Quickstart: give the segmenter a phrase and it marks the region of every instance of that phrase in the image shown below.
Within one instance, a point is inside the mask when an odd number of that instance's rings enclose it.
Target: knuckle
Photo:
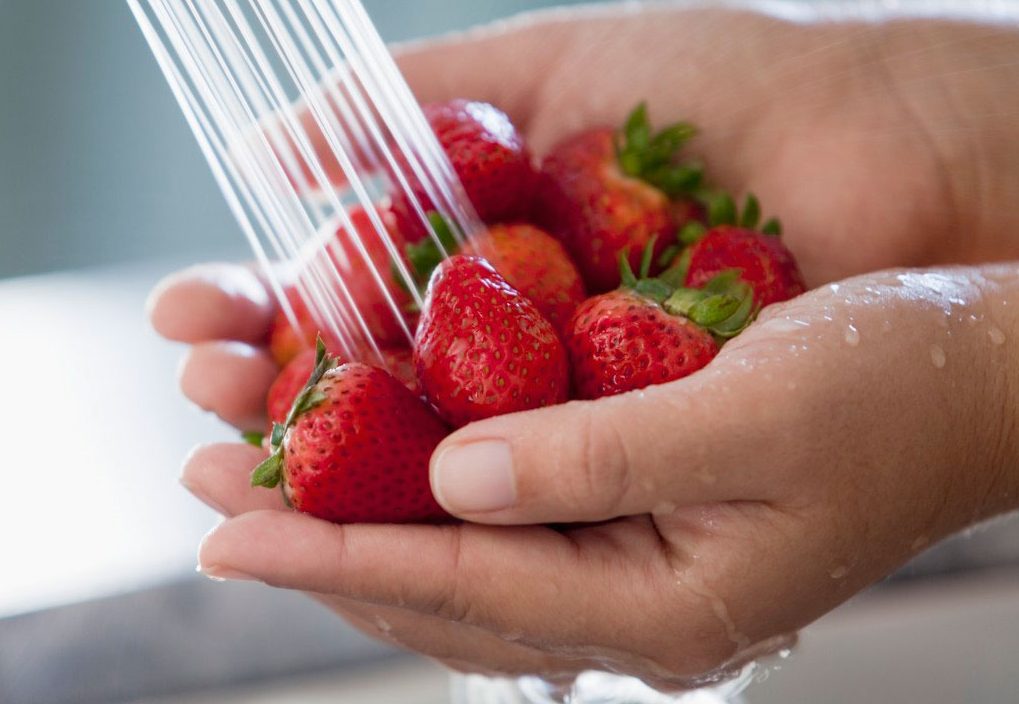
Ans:
[[[473,623],[473,608],[465,586],[469,580],[467,569],[468,561],[464,559],[464,546],[463,531],[453,529],[450,534],[449,562],[444,575],[440,576],[437,589],[429,603],[425,605],[433,614],[450,622],[469,624]]]
[[[576,449],[571,460],[573,466],[567,469],[574,481],[556,482],[554,486],[566,494],[560,498],[570,506],[599,515],[610,513],[619,506],[630,490],[632,475],[631,455],[627,447],[624,430],[611,414],[599,413],[592,407],[584,411],[576,437]]]

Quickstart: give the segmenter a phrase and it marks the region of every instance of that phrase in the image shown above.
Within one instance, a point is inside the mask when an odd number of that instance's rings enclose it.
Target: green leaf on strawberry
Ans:
[[[405,249],[405,253],[418,288],[423,290],[427,283],[432,271],[447,257],[455,253],[459,250],[458,238],[448,220],[436,211],[429,211],[427,215],[431,232],[435,236],[429,236],[417,243],[408,244]],[[404,286],[403,279],[397,275],[397,279]],[[392,263],[394,270],[396,270],[396,264]]]
[[[642,102],[630,114],[616,139],[616,153],[619,166],[623,173],[631,177],[640,179],[662,191],[670,197],[693,195],[703,181],[703,167],[695,162],[676,162],[678,151],[696,134],[696,128],[687,122],[677,122],[654,133],[648,117],[646,103]]]
[[[251,476],[251,486],[276,487],[281,481],[283,465],[283,440],[287,429],[293,424],[297,417],[319,405],[325,399],[324,395],[316,391],[315,387],[329,369],[335,368],[339,364],[336,358],[328,354],[324,340],[319,336],[316,341],[316,355],[315,366],[305,386],[297,396],[284,423],[274,423],[270,438],[271,455],[254,469]]]
[[[748,193],[741,209],[736,203],[735,199],[727,191],[719,190],[701,189],[696,196],[697,200],[707,209],[707,224],[709,228],[727,225],[754,230],[758,229],[762,215],[759,199],[752,193]],[[771,218],[759,230],[766,234],[780,234],[781,226],[778,218]],[[687,244],[692,244],[688,237],[684,240],[681,233],[680,240]]]
[[[738,335],[754,320],[759,309],[754,303],[753,290],[751,286],[739,278],[739,270],[730,270],[716,275],[700,289],[679,287],[662,305],[670,313],[685,316],[710,331],[720,342]]]
[[[243,441],[248,444],[258,447],[262,446],[265,436],[264,432],[258,431],[244,431],[241,435]]]

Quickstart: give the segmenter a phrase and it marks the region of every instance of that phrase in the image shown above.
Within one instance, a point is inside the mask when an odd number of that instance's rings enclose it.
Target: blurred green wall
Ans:
[[[245,256],[242,238],[124,0],[0,0],[0,277],[144,258],[167,257],[180,261],[215,256]],[[565,3],[552,0],[364,0],[385,38],[390,41],[433,34],[545,5]]]

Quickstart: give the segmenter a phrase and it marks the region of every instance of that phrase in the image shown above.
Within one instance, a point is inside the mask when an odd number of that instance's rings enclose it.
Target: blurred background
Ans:
[[[0,376],[0,426],[8,430],[5,468],[17,489],[0,518],[0,704],[47,704],[137,701],[188,702],[447,702],[444,672],[362,639],[304,599],[248,584],[214,584],[194,574],[196,545],[218,518],[189,497],[175,481],[181,460],[196,443],[233,438],[231,430],[187,405],[173,387],[179,349],[158,340],[145,325],[145,293],[164,273],[197,260],[247,258],[247,248],[124,0],[0,0]],[[815,701],[1013,702],[1018,700],[1019,521],[1004,519],[938,546],[884,584],[807,631],[801,651],[748,694],[750,702]],[[363,0],[385,39],[393,41],[445,32],[563,0]]]

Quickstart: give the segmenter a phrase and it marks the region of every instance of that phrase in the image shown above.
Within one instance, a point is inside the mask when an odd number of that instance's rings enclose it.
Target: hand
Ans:
[[[738,656],[737,650],[797,630],[948,533],[1018,504],[1014,413],[1015,347],[1004,331],[1018,330],[1019,285],[1014,266],[996,268],[890,272],[853,279],[772,308],[701,373],[671,384],[596,402],[582,402],[479,422],[449,437],[433,458],[433,488],[447,508],[475,523],[461,526],[337,526],[282,509],[278,493],[250,490],[246,476],[263,453],[254,448],[224,445],[201,449],[188,462],[183,479],[194,492],[231,518],[208,536],[199,557],[206,573],[308,591],[362,628],[462,669],[559,675],[594,666],[631,673],[652,682],[679,685]],[[532,524],[596,523],[556,530]]]
[[[1009,406],[1006,385],[989,383],[1011,346],[993,344],[991,332],[1019,329],[988,302],[1006,294],[974,271],[949,271],[947,281],[921,280],[883,291],[879,305],[866,304],[882,281],[857,280],[771,311],[704,372],[674,384],[595,403],[582,403],[487,421],[454,434],[432,462],[437,492],[451,509],[465,497],[499,497],[499,482],[457,484],[455,447],[465,446],[469,467],[492,469],[512,457],[511,508],[457,511],[473,521],[512,524],[614,519],[597,526],[557,531],[543,528],[333,526],[279,509],[276,495],[247,488],[247,472],[260,456],[256,449],[229,445],[200,449],[185,467],[185,483],[232,519],[209,537],[200,556],[209,573],[251,577],[313,592],[362,628],[463,669],[566,674],[587,667],[616,668],[653,680],[679,681],[722,664],[741,647],[798,628],[887,572],[930,540],[1015,503],[1014,479],[1001,469],[1012,456],[1012,414],[988,414]],[[688,117],[707,129],[698,147],[729,188],[753,185],[769,208],[785,217],[790,242],[814,283],[872,267],[1015,252],[1007,238],[990,239],[990,211],[975,216],[963,204],[987,205],[1009,191],[1001,185],[968,199],[966,178],[1016,147],[1003,137],[974,173],[960,155],[949,186],[926,178],[958,146],[932,148],[888,81],[855,76],[853,68],[871,61],[895,74],[908,40],[933,46],[932,32],[959,32],[951,46],[982,67],[972,72],[994,84],[996,42],[977,58],[971,42],[1006,35],[1005,30],[924,23],[921,31],[903,25],[799,27],[742,13],[651,11],[625,18],[558,21],[408,53],[401,62],[422,100],[464,95],[496,101],[523,122],[538,149],[581,123],[616,122],[633,102],[650,95],[655,118]],[[263,296],[239,293],[258,279],[234,270],[233,295],[186,277],[162,288],[152,311],[156,326],[176,339],[199,343],[183,370],[182,385],[191,397],[235,422],[252,423],[271,375],[272,365],[256,346],[272,311]],[[951,286],[965,303],[957,312],[987,315],[973,330],[955,324],[952,337],[922,320]],[[662,55],[641,57],[646,76],[617,68],[636,38]],[[660,65],[705,67],[674,76],[680,87],[662,91]],[[718,26],[741,52],[719,58]],[[955,221],[972,223],[967,239],[944,237]],[[972,113],[950,137],[977,137]],[[862,338],[857,348],[845,341],[850,318]],[[547,78],[520,58],[558,67]],[[1003,206],[998,213],[1003,233],[1017,212]],[[188,323],[182,297],[204,317]],[[472,440],[504,438],[508,451]],[[947,428],[963,430],[965,455]],[[239,339],[250,343],[225,346],[216,339]],[[801,328],[783,315],[811,323]]]

